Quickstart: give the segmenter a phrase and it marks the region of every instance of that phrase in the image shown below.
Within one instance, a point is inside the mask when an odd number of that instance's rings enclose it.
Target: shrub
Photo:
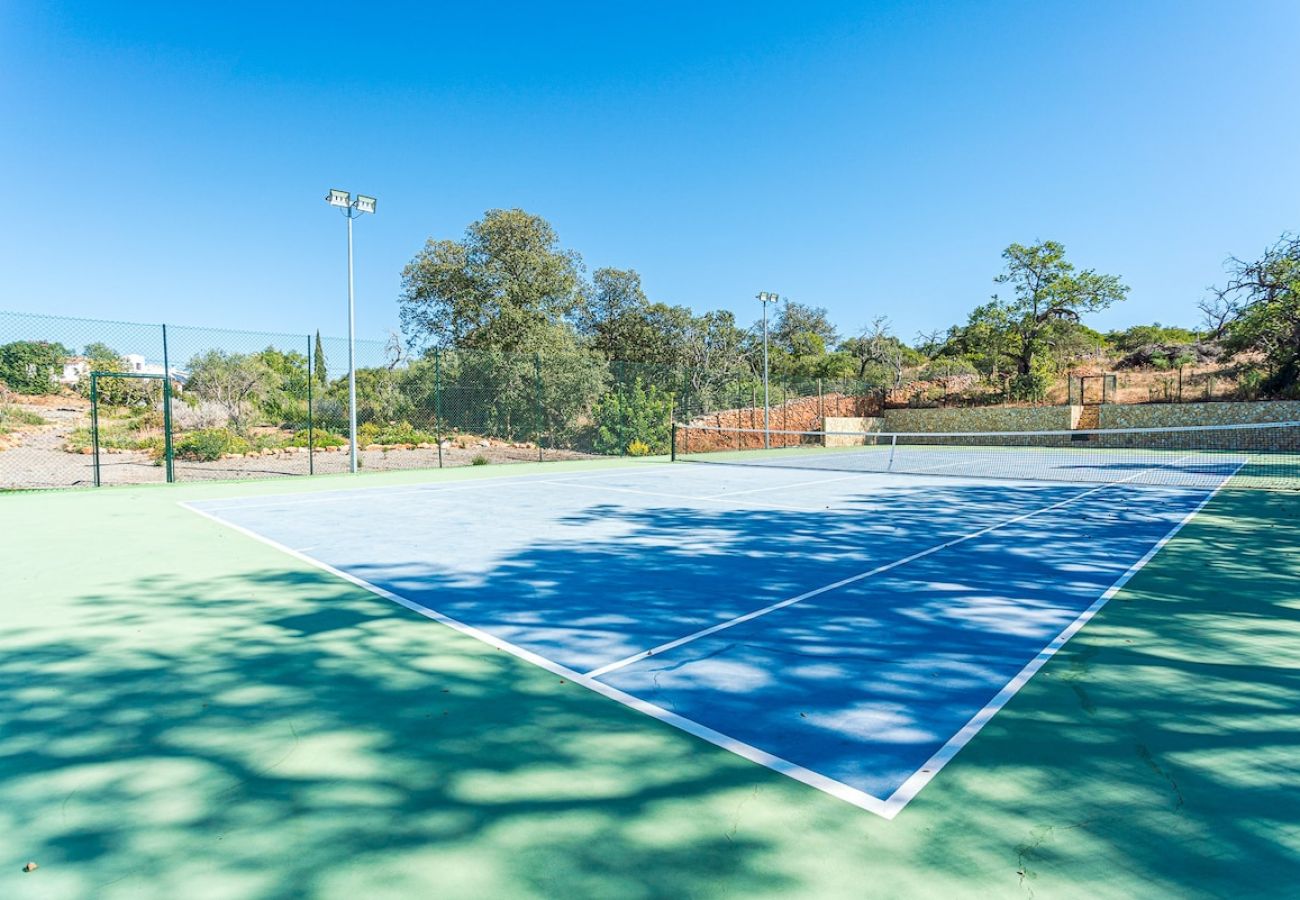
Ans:
[[[415,444],[427,442],[432,443],[437,439],[433,434],[417,429],[406,421],[385,424],[371,421],[358,426],[358,445],[363,446],[370,444]]]
[[[638,376],[632,383],[623,385],[597,403],[593,411],[596,429],[593,445],[597,453],[614,455],[631,452],[633,442],[647,446],[647,452],[666,452],[670,438],[671,397],[656,386],[645,386]]]
[[[56,393],[59,388],[57,378],[70,351],[61,344],[47,341],[16,341],[0,347],[0,381],[15,393],[34,395]]]
[[[651,447],[644,442],[638,439],[634,439],[627,447],[627,453],[629,456],[638,457],[651,455],[652,451]]]
[[[477,454],[472,460],[471,464],[475,466],[489,465],[489,461],[487,457],[482,454]]]
[[[198,430],[184,435],[174,444],[174,453],[177,458],[193,461],[212,461],[220,458],[223,454],[248,452],[251,448],[249,441],[228,429],[220,428]]]
[[[1257,399],[1261,395],[1265,379],[1264,373],[1258,368],[1251,367],[1244,370],[1239,377],[1238,386],[1240,394],[1244,399],[1251,400]]]
[[[323,429],[317,428],[312,436],[311,445],[317,448],[326,447],[336,447],[345,445],[347,442],[346,438],[332,432]],[[307,429],[302,429],[294,433],[286,446],[301,447],[309,447],[309,433]]]
[[[8,433],[22,426],[36,426],[45,424],[45,420],[41,416],[18,407],[0,403],[0,434]]]
[[[230,418],[226,409],[220,403],[195,397],[184,401],[173,399],[171,406],[172,423],[174,428],[181,431],[189,431],[226,428],[229,424]]]

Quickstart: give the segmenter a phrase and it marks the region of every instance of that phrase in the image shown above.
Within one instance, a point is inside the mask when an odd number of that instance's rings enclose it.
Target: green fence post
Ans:
[[[98,416],[97,373],[92,371],[90,375],[90,397],[92,405],[91,418],[91,428],[93,455],[93,483],[95,487],[101,487],[99,439]]]
[[[307,337],[308,346],[307,357],[307,399],[308,407],[307,411],[308,421],[308,441],[309,475],[314,475],[314,426],[313,403],[313,381],[315,377],[313,367],[313,358],[314,348],[310,333]]]
[[[166,481],[170,483],[174,483],[174,464],[171,401],[170,372],[167,331],[167,327],[165,323],[161,325],[162,335],[164,364],[163,383],[164,433]]]
[[[535,428],[539,462],[543,461],[543,455],[541,442],[542,428],[542,412],[543,408],[542,397],[542,381],[540,353],[534,353],[536,399],[535,404]]]
[[[435,419],[434,424],[435,434],[438,450],[438,467],[443,468],[443,455],[441,423],[442,415],[441,392],[441,353],[440,348],[434,348],[435,403]]]

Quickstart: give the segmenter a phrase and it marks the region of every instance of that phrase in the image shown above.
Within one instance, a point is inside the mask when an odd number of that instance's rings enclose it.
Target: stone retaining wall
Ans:
[[[1167,404],[1109,404],[1100,406],[1100,427],[1106,429],[1121,428],[1202,425],[1245,424],[1267,422],[1300,421],[1300,401],[1255,401]]]
[[[1071,423],[1070,406],[1042,406],[1038,407],[992,407],[917,409],[886,409],[883,414],[885,432],[986,432],[1068,430]]]

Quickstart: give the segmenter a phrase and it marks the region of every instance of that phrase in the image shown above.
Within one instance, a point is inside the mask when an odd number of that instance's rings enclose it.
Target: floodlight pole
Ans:
[[[358,470],[355,359],[355,313],[354,290],[353,245],[353,220],[355,216],[353,207],[346,209],[348,248],[348,388],[349,420],[349,472],[355,474]]]
[[[765,291],[756,295],[763,307],[762,327],[763,331],[763,382],[764,404],[764,449],[770,449],[769,410],[770,405],[769,388],[768,330],[767,309],[768,304],[777,302],[780,298],[777,294]]]
[[[348,389],[349,421],[349,471],[355,474],[358,470],[355,361],[355,315],[353,249],[353,229],[352,220],[363,213],[374,213],[376,204],[375,198],[359,194],[354,199],[349,193],[332,189],[325,199],[332,205],[340,209],[347,219],[348,259]]]

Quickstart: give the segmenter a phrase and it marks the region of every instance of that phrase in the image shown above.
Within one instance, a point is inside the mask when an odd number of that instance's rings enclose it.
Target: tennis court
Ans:
[[[924,448],[909,457],[889,448],[799,448],[723,455],[723,465],[686,465],[568,476],[509,478],[469,485],[432,485],[190,504],[191,509],[692,734],[879,815],[893,818],[1055,651],[1225,483],[1251,461],[1242,452],[1087,450],[1000,446],[995,481],[987,452],[964,446]],[[901,474],[879,471],[890,455]],[[1034,481],[1007,476],[1032,471]]]
[[[771,435],[773,450],[753,448],[754,434],[682,435],[676,458],[585,462],[4,496],[5,629],[0,634],[0,825],[16,863],[0,876],[2,896],[177,896],[201,883],[209,896],[688,897],[1274,897],[1300,878],[1300,475],[1293,428],[1251,430],[1257,441],[1170,435],[1107,441],[861,437],[855,447],[829,446],[825,435]],[[40,862],[39,880],[19,871],[25,860]]]

